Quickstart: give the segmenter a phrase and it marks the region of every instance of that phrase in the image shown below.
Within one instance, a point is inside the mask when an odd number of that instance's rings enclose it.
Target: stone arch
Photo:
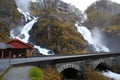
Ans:
[[[77,80],[82,76],[80,72],[77,70],[73,68],[66,68],[68,69],[64,69],[61,73],[62,80]]]
[[[91,63],[94,69],[96,69],[97,66],[101,63],[106,63],[105,60],[101,59],[97,60],[96,60]]]
[[[80,71],[80,66],[75,64],[68,63],[66,64],[62,64],[61,66],[57,67],[57,71],[60,73],[64,70],[68,68],[70,68]]]
[[[95,70],[104,71],[111,70],[110,66],[106,63],[104,61],[103,63],[99,63],[96,67]]]
[[[58,67],[57,69],[60,74],[61,74],[62,80],[68,80],[66,79],[70,80],[68,79],[73,80],[78,80],[78,78],[79,78],[83,75],[80,73],[80,69],[81,70],[79,65],[72,63],[66,63],[68,64],[63,64]]]
[[[100,66],[110,70],[112,70],[111,65],[111,60],[108,58],[104,58],[106,59],[101,59],[93,61],[91,64],[93,64],[93,68],[95,69],[99,66],[100,68]]]

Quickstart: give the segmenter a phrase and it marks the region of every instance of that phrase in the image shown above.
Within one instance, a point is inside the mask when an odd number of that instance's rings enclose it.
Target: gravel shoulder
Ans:
[[[28,75],[29,74],[29,70],[34,67],[32,66],[26,66],[22,67],[14,67],[7,72],[4,76],[2,80],[31,80]]]

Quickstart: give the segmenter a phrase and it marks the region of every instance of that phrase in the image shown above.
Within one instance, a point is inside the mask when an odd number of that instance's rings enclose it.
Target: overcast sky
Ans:
[[[61,0],[67,3],[69,3],[76,6],[78,8],[83,12],[87,9],[88,6],[97,1],[100,1],[98,0]],[[110,1],[116,2],[120,4],[120,0],[112,0]],[[37,0],[30,0],[34,2],[35,1]]]
[[[97,1],[99,0],[61,0],[67,3],[69,3],[76,6],[78,8],[83,12],[87,9],[88,6]],[[120,3],[120,0],[110,0],[114,2]]]

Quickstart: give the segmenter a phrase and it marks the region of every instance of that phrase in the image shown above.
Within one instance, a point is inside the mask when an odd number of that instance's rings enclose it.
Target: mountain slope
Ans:
[[[41,10],[38,12],[34,12],[36,11],[32,10],[34,14],[38,15],[39,12],[40,20],[39,18],[38,23],[36,23],[30,33],[31,33],[30,43],[31,42],[33,42],[47,48],[52,49],[55,53],[60,54],[74,54],[87,53],[86,42],[83,38],[77,31],[74,24],[79,20],[82,20],[82,15],[78,9],[77,9],[73,6],[67,4],[60,1],[54,2],[54,0],[49,1],[49,3],[45,2],[42,4],[44,4],[43,8],[38,8]],[[33,9],[37,6],[33,5],[32,8]],[[52,6],[50,5],[53,4],[57,6]],[[78,12],[75,12],[76,11]]]
[[[88,19],[87,19],[86,23],[85,23],[88,28],[91,28],[96,26],[100,28],[106,28],[112,25],[120,25],[119,20],[120,22],[120,14],[119,16],[120,12],[120,4],[115,3],[110,1],[111,0],[102,0],[98,1],[94,3],[90,6],[88,8],[86,11]]]
[[[16,8],[15,1],[13,0],[1,0],[0,3],[0,42],[4,42],[9,39],[9,35],[10,27],[15,26],[15,24],[19,22],[20,19],[20,15]]]

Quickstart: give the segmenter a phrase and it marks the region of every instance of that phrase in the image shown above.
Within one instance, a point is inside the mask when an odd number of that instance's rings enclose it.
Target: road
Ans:
[[[33,66],[25,66],[21,67],[15,67],[11,69],[6,73],[2,79],[3,80],[31,80],[29,76],[29,72],[32,67],[33,69]]]
[[[2,73],[3,72],[9,67],[9,60],[8,59],[6,60],[0,60],[0,76]]]
[[[5,59],[0,59],[0,73],[1,75],[3,71],[4,72],[9,66],[9,65],[13,64],[11,65],[16,64],[18,64],[30,62],[42,61],[46,61],[58,59],[61,59],[73,57],[77,57],[79,55],[73,55],[75,56],[71,55],[73,56],[69,55],[61,56],[63,55],[59,56],[56,56],[54,55],[52,56],[47,56],[37,57],[23,58],[19,58]]]
[[[8,66],[12,64],[12,65],[17,64],[31,63],[32,61],[32,63],[37,62],[49,62],[54,63],[69,62],[78,61],[82,60],[95,59],[103,58],[108,57],[113,57],[120,56],[120,53],[100,53],[98,54],[91,54],[77,55],[58,55],[46,56],[36,57],[24,58],[20,58],[6,59],[0,59],[0,73],[4,71]]]

